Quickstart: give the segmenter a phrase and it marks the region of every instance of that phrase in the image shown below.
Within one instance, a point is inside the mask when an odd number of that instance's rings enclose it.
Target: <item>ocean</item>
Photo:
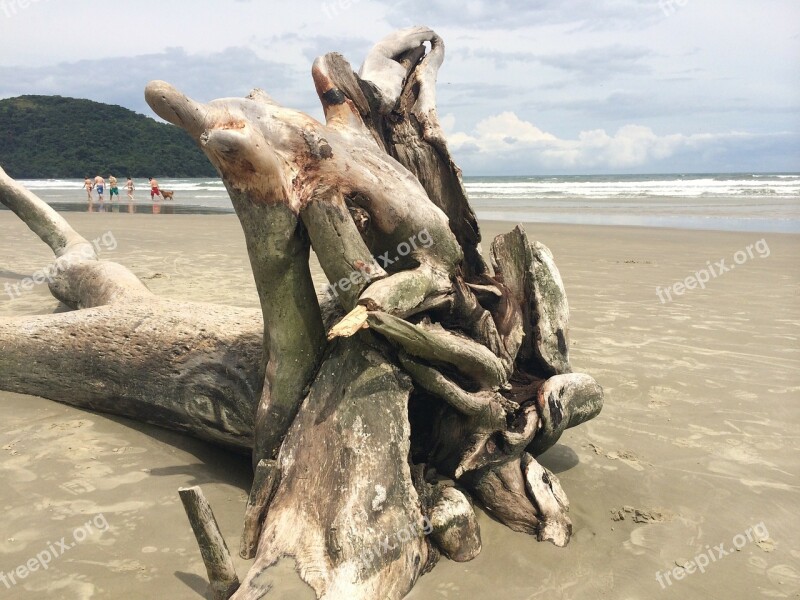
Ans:
[[[566,176],[464,177],[465,185],[472,205],[480,219],[522,222],[660,227],[688,229],[767,232],[800,232],[800,174],[738,174],[614,175]],[[172,214],[209,214],[234,212],[226,191],[220,179],[175,179],[159,178],[162,189],[175,191],[175,201],[151,203],[147,181],[138,179],[134,203],[129,203],[124,188],[120,185],[121,201],[101,206],[96,202],[90,207],[87,202],[82,180],[22,180],[23,184],[59,211],[103,211]]]

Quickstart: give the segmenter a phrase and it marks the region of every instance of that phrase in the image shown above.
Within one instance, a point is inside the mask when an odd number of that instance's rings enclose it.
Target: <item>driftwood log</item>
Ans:
[[[264,572],[288,556],[320,599],[401,599],[442,555],[456,561],[472,560],[480,551],[480,533],[473,509],[475,501],[510,528],[565,546],[571,533],[567,498],[556,477],[535,460],[569,428],[594,417],[602,408],[602,389],[591,377],[573,372],[569,360],[568,303],[552,254],[518,228],[493,240],[488,263],[481,254],[479,228],[435,112],[435,81],[445,53],[442,40],[430,29],[419,27],[396,32],[375,45],[357,75],[341,55],[334,53],[316,59],[311,73],[327,123],[278,105],[260,89],[243,98],[196,102],[163,81],[148,84],[145,97],[155,113],[190,133],[220,173],[242,226],[261,303],[261,312],[197,303],[161,302],[126,267],[98,260],[91,245],[46,204],[0,171],[0,199],[54,250],[50,291],[75,311],[55,315],[0,319],[0,388],[121,415],[181,431],[251,453],[256,475],[245,513],[240,554],[256,560],[233,597],[252,600],[267,595]],[[308,260],[313,248],[331,285],[321,298],[314,292]],[[193,513],[204,556],[220,556],[220,543]],[[234,581],[224,567],[214,569],[216,589]]]

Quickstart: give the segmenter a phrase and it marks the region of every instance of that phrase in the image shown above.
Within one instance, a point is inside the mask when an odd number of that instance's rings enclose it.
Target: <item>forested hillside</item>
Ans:
[[[208,160],[184,131],[169,124],[165,124],[122,107],[85,100],[53,96],[28,96],[0,100],[0,165],[13,178],[80,178],[97,174],[139,177],[199,177],[216,176],[216,172]]]

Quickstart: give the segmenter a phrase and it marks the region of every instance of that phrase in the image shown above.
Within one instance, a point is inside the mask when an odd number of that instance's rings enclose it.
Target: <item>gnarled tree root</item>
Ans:
[[[603,390],[589,376],[573,373],[569,360],[568,307],[564,287],[550,251],[517,228],[492,243],[493,276],[479,251],[480,232],[435,113],[435,79],[445,53],[442,39],[428,28],[420,27],[395,32],[374,46],[357,76],[340,54],[317,58],[311,73],[327,120],[323,124],[302,113],[279,106],[260,89],[243,98],[197,103],[163,81],[148,84],[145,97],[159,116],[187,130],[220,172],[242,226],[262,312],[159,300],[124,266],[99,261],[90,245],[47,205],[0,172],[0,198],[55,252],[57,271],[50,290],[75,313],[0,320],[0,383],[4,389],[40,395],[173,428],[241,450],[252,448],[256,476],[247,505],[240,554],[256,559],[234,598],[254,600],[267,594],[266,572],[282,558],[290,557],[319,598],[402,598],[442,554],[455,560],[471,560],[481,549],[480,535],[470,496],[511,528],[563,546],[572,534],[566,497],[555,477],[533,458],[554,444],[565,430],[599,414]],[[308,262],[313,248],[331,285],[325,306],[314,293]],[[219,594],[231,593],[233,578],[224,561],[214,560],[208,571]],[[209,533],[209,519],[196,518],[202,550],[219,558],[223,544]],[[336,312],[348,315],[325,335]]]

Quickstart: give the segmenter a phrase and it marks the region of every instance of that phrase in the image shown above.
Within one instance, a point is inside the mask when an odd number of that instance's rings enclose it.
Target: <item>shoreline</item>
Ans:
[[[522,212],[478,210],[476,212],[479,222],[518,222],[529,225],[553,225],[603,227],[629,227],[653,229],[668,229],[698,231],[800,234],[800,219],[760,219],[749,217],[712,217],[662,216],[658,217],[643,215],[586,214],[562,213],[549,210]],[[197,216],[231,216],[236,214],[232,207],[213,207],[169,201],[136,200],[132,202],[103,203],[95,202],[89,211],[86,202],[50,202],[49,204],[60,213],[134,214]],[[8,210],[0,206],[0,212]]]
[[[563,550],[509,530],[478,511],[484,546],[481,556],[469,563],[442,562],[409,594],[410,599],[491,598],[500,588],[508,600],[523,600],[543,596],[571,599],[753,597],[795,598],[800,591],[800,522],[791,516],[800,499],[800,295],[800,235],[783,233],[717,232],[656,228],[526,223],[527,233],[551,248],[564,281],[571,309],[571,360],[575,370],[591,373],[606,390],[606,406],[598,418],[568,433],[541,460],[558,476],[571,502],[574,538]],[[0,571],[6,574],[98,514],[108,520],[108,532],[92,535],[53,562],[4,591],[9,598],[107,598],[154,595],[188,599],[201,597],[206,574],[177,493],[178,486],[202,485],[230,548],[236,548],[251,474],[249,460],[176,433],[35,398],[0,392],[2,411],[0,470],[6,484],[0,494],[7,515],[0,526]],[[179,219],[70,213],[67,220],[89,240],[99,239],[104,258],[127,265],[160,296],[259,308],[240,225],[233,215],[184,215]],[[1,211],[0,224],[0,317],[52,312],[59,307],[43,284],[10,301],[3,292],[3,283],[17,283],[49,264],[53,254],[11,212]],[[722,543],[730,551],[739,537],[763,524],[759,536],[688,577],[664,575]],[[737,267],[663,303],[656,293],[723,259]],[[276,598],[312,598],[286,562],[275,571]],[[485,254],[494,235],[512,229],[516,222],[480,221]],[[734,257],[752,244],[753,257],[737,265]],[[762,257],[754,247],[763,238],[770,254]],[[325,284],[318,267],[312,266],[316,283]],[[234,558],[241,576],[249,562]]]
[[[707,173],[689,174],[530,176],[464,176],[464,184],[471,204],[480,220],[519,221],[529,223],[551,223],[693,229],[705,231],[736,231],[800,233],[800,173]],[[175,201],[150,202],[148,184],[137,181],[136,201],[129,207],[125,193],[113,210],[122,212],[201,213],[234,213],[223,182],[218,178],[161,179],[162,188],[175,191]],[[58,210],[71,213],[88,211],[81,180],[40,180],[21,182]],[[94,210],[100,209],[95,196]]]

